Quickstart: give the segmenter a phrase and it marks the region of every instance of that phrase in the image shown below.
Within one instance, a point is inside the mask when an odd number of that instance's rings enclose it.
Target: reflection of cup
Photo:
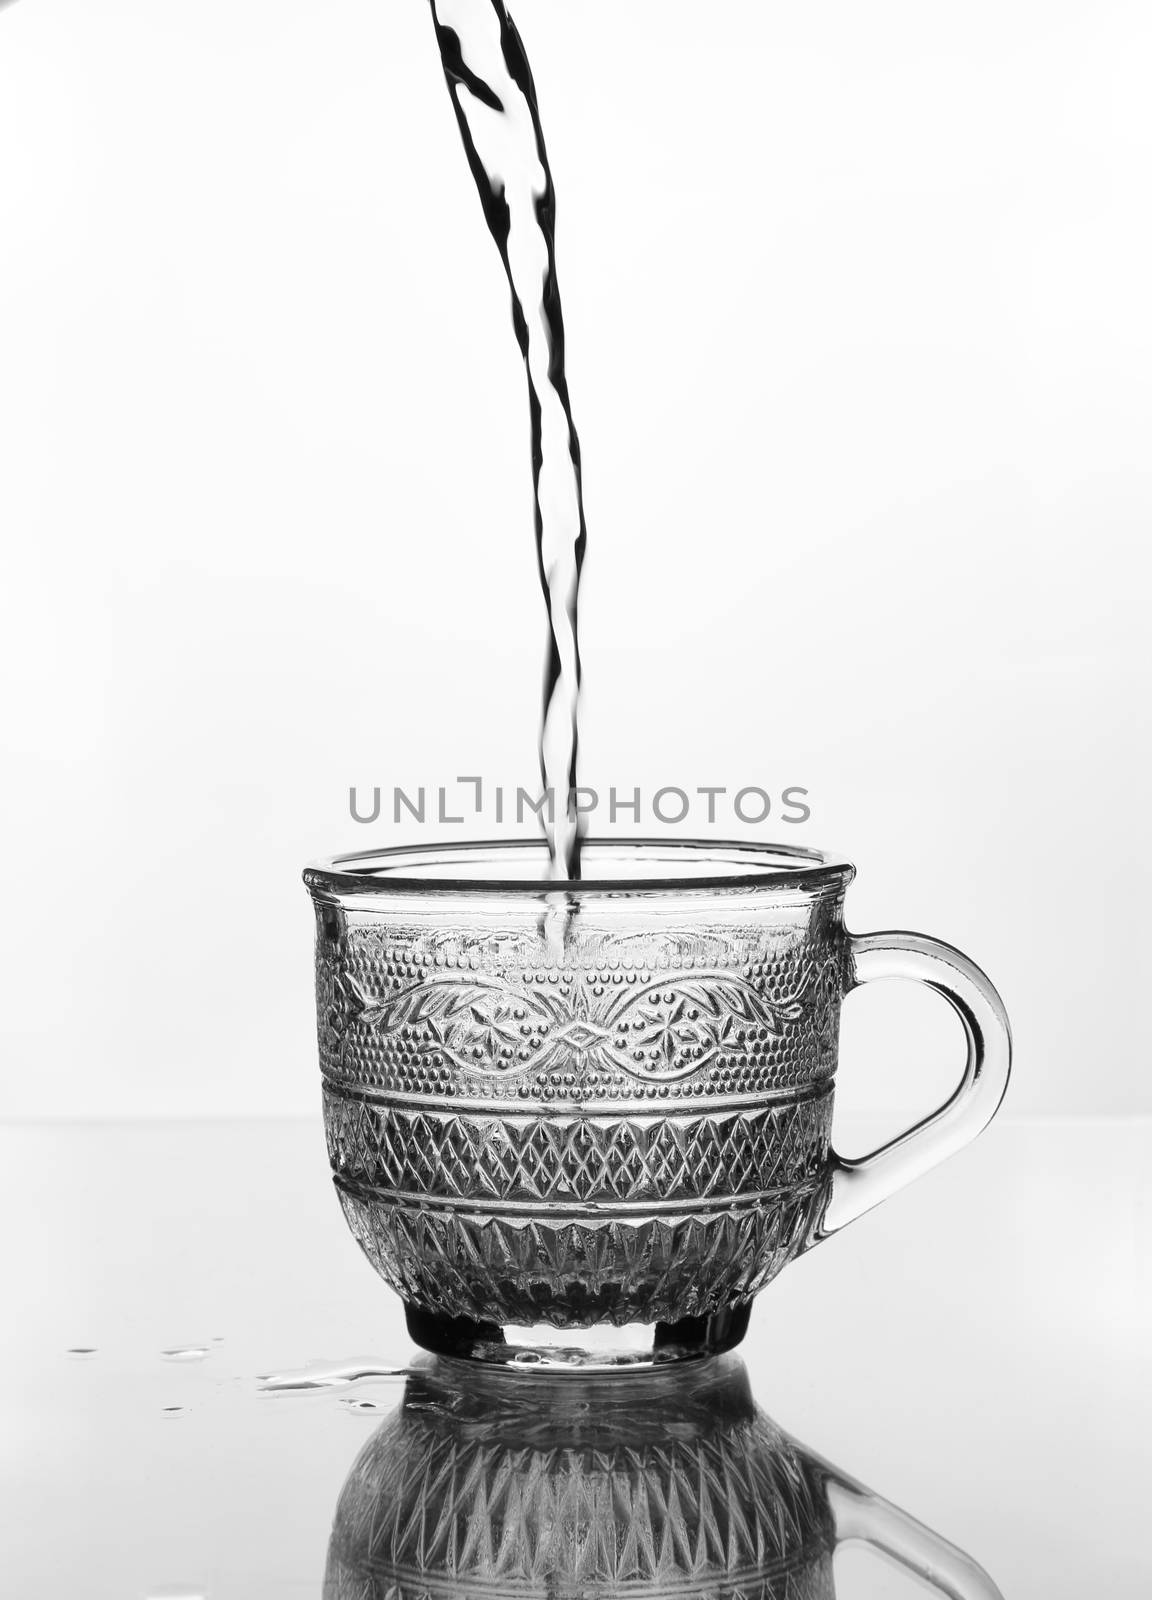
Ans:
[[[503,1361],[574,1364],[668,1359],[732,1347],[743,1335],[752,1298],[791,1260],[971,1140],[995,1114],[1008,1080],[1011,1041],[1002,1004],[986,978],[956,950],[912,933],[849,935],[842,921],[850,864],[796,848],[618,842],[585,845],[585,878],[560,889],[544,882],[538,845],[464,846],[343,858],[305,873],[316,906],[319,1041],[329,1153],[347,1221],[374,1266],[404,1299],[412,1337],[433,1351]],[[882,977],[916,978],[947,998],[965,1025],[969,1054],[962,1084],[941,1111],[863,1161],[843,1161],[829,1144],[841,1000],[855,986]]]
[[[464,1384],[447,1364],[410,1377],[402,1404],[376,1432],[354,1465],[340,1497],[329,1548],[324,1600],[407,1600],[434,1595],[450,1600],[487,1596],[677,1596],[686,1600],[834,1600],[833,1553],[846,1540],[860,1540],[880,1549],[953,1600],[995,1600],[999,1592],[984,1571],[962,1553],[794,1442],[753,1404],[743,1365],[731,1358],[678,1373],[639,1373],[625,1383],[611,1375],[543,1376],[528,1383],[510,1371],[470,1372]]]

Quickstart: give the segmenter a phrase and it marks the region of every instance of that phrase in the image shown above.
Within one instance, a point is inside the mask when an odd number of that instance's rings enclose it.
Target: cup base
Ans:
[[[426,1310],[405,1301],[406,1322],[410,1338],[425,1350],[442,1357],[545,1373],[641,1370],[723,1354],[740,1343],[748,1329],[751,1301],[728,1307],[708,1317],[689,1317],[677,1322],[560,1329],[547,1325],[532,1327],[486,1323]]]

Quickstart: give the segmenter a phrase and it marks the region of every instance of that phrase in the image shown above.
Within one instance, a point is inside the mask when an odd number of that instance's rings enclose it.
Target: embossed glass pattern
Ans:
[[[510,1328],[647,1328],[650,1358],[721,1348],[741,1337],[751,1300],[790,1259],[978,1132],[1000,1103],[1008,1068],[1008,1033],[996,992],[957,952],[912,934],[852,939],[842,919],[851,866],[811,852],[734,845],[588,844],[586,878],[564,887],[538,882],[539,848],[525,845],[386,852],[308,870],[316,910],[318,1031],[329,1155],[347,1221],[371,1262],[405,1300],[414,1337],[433,1348],[500,1359],[543,1359]],[[896,1147],[863,1163],[840,1162],[830,1144],[841,1001],[872,962],[878,975],[920,976],[946,995],[965,1021],[970,1045],[965,1081],[949,1106]],[[587,1340],[570,1338],[557,1360],[593,1359]],[[627,1354],[628,1341],[614,1341],[607,1360]]]

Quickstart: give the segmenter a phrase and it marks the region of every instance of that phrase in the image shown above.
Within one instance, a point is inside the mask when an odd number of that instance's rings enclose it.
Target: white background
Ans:
[[[756,0],[519,0],[556,173],[572,389],[584,447],[590,540],[584,613],[587,782],[809,788],[812,822],[761,831],[846,851],[861,867],[848,904],[853,927],[911,926],[953,940],[990,970],[1017,1024],[1014,1112],[1152,1111],[1146,1053],[1149,440],[1152,436],[1152,124],[1147,86],[1152,17],[1145,3],[988,0],[788,6]],[[1,1112],[17,1116],[84,1117],[315,1112],[309,910],[298,870],[312,856],[416,835],[349,821],[348,785],[437,784],[464,772],[532,784],[543,628],[531,541],[526,399],[501,272],[464,165],[423,0],[26,0],[0,9],[0,521],[4,541],[2,779],[5,802]],[[845,1017],[846,1104],[887,1108],[896,1122],[940,1097],[959,1064],[951,1019],[904,988],[852,998]]]

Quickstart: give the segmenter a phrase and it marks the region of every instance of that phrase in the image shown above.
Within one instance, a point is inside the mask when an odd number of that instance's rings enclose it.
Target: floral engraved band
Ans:
[[[388,851],[306,873],[316,906],[317,1021],[329,1158],[348,1223],[372,1264],[405,1301],[412,1335],[431,1349],[489,1360],[547,1361],[535,1334],[526,1348],[517,1330],[558,1330],[568,1362],[590,1362],[582,1329],[642,1330],[647,1359],[674,1359],[738,1342],[753,1298],[790,1260],[874,1201],[853,1191],[830,1144],[841,1003],[861,978],[862,947],[843,928],[843,898],[852,868],[806,851],[706,845],[684,847],[695,875],[651,881],[650,845],[591,845],[612,873],[557,894],[495,873],[507,869],[499,847],[454,847],[411,862],[411,852]]]
[[[843,960],[830,953],[819,960],[758,959],[734,971],[712,965],[682,965],[689,937],[675,934],[659,954],[655,971],[650,940],[646,960],[630,960],[625,950],[595,965],[556,967],[516,966],[490,941],[468,950],[459,938],[429,941],[433,948],[390,942],[374,930],[325,939],[323,926],[318,944],[318,996],[328,1037],[320,1037],[324,1070],[332,1079],[400,1088],[412,1066],[434,1070],[450,1095],[470,1079],[473,1092],[528,1095],[535,1083],[544,1099],[579,1085],[617,1095],[693,1080],[690,1093],[713,1093],[737,1080],[760,1087],[771,1062],[787,1059],[789,1041],[806,1031],[830,1054],[835,1048],[836,1010],[843,987]]]

